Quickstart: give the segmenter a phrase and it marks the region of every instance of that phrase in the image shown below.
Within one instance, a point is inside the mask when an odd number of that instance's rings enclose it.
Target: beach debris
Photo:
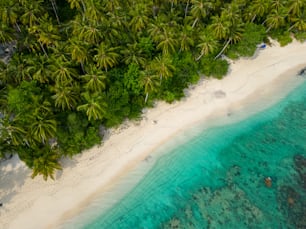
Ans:
[[[272,187],[272,181],[271,177],[266,177],[264,181],[267,188],[268,186],[268,188]]]
[[[214,96],[217,98],[222,98],[226,97],[226,93],[225,92],[221,90],[218,90],[214,92]]]
[[[266,44],[264,43],[261,44],[256,47],[260,49],[265,49],[266,48]]]
[[[302,69],[301,69],[298,74],[300,76],[306,76],[306,67]]]
[[[149,154],[144,160],[144,161],[149,162],[152,158],[151,154],[150,156]]]

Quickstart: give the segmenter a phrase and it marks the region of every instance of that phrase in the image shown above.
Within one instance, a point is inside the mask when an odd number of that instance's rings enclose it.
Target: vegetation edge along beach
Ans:
[[[185,88],[199,79],[199,74],[221,78],[227,73],[228,62],[220,57],[224,54],[233,59],[245,56],[253,56],[258,44],[265,42],[269,43],[268,36],[278,40],[282,46],[292,41],[293,36],[302,42],[305,38],[305,1],[230,1],[226,4],[220,1],[169,1],[165,2],[137,1],[113,2],[99,1],[37,1],[33,3],[29,1],[12,1],[1,1],[1,44],[10,55],[1,65],[0,79],[1,101],[1,129],[0,148],[2,157],[16,154],[33,171],[32,176],[41,175],[46,179],[59,173],[55,171],[62,168],[61,158],[71,157],[96,144],[100,144],[106,128],[117,126],[127,118],[140,120],[143,108],[153,106],[155,101],[161,99],[171,103],[183,97]]]

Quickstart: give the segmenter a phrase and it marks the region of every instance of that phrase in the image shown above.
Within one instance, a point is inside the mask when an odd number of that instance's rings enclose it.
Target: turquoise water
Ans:
[[[212,128],[203,132],[161,157],[148,173],[122,200],[109,210],[83,227],[83,229],[106,229],[167,228],[253,228],[276,229],[306,228],[306,100],[306,82],[303,83],[285,98],[275,105],[241,122],[225,126]],[[268,176],[273,180],[270,187],[264,182]]]

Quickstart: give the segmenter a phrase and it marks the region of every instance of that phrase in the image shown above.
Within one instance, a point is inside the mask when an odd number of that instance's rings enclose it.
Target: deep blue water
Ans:
[[[98,229],[177,228],[208,228],[227,229],[236,228],[281,229],[306,228],[306,84],[304,80],[301,85],[275,105],[240,122],[225,126],[212,128],[204,131],[160,158],[154,166],[142,180],[117,204],[105,213],[83,227],[85,229]],[[268,176],[272,179],[271,186],[265,180]]]

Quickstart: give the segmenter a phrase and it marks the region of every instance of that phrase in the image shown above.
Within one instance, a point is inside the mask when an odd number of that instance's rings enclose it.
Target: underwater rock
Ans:
[[[306,189],[306,158],[302,155],[298,154],[294,156],[294,161],[295,169],[299,175],[299,183],[303,189]]]
[[[281,186],[278,193],[278,200],[280,209],[283,215],[287,217],[288,224],[294,226],[294,228],[301,229],[305,229],[306,227],[306,201],[296,189],[290,186]]]

